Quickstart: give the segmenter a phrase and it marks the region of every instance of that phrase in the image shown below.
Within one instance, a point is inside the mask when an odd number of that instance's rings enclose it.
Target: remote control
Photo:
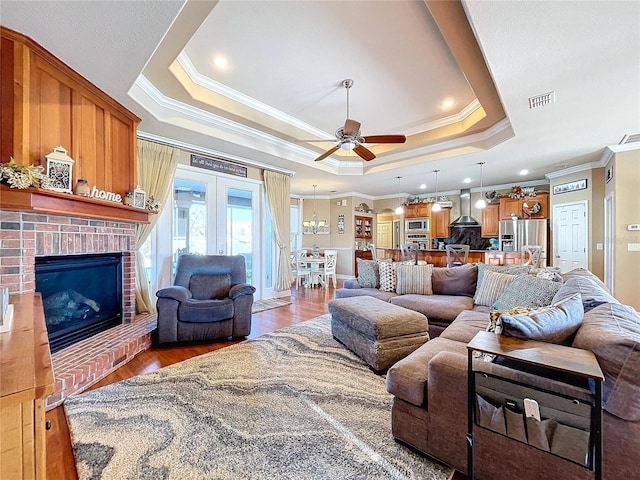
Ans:
[[[535,419],[539,421],[541,420],[539,406],[536,400],[528,398],[523,399],[525,413],[526,417],[530,417]]]

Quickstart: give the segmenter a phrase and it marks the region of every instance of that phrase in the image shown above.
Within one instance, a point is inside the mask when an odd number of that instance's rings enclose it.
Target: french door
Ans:
[[[262,298],[261,284],[262,252],[260,239],[262,206],[259,182],[248,179],[240,180],[200,169],[180,165],[176,172],[172,194],[173,207],[171,223],[171,252],[172,274],[179,256],[186,253],[195,254],[239,255],[246,257],[247,281],[256,287],[256,298]]]

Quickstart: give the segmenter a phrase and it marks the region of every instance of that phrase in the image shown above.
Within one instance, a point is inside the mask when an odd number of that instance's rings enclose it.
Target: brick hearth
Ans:
[[[148,349],[151,343],[150,333],[155,327],[155,316],[135,314],[135,223],[17,211],[0,210],[0,286],[9,288],[10,293],[35,291],[35,258],[39,256],[66,255],[80,255],[94,253],[123,253],[123,324],[59,351],[52,356],[57,391],[47,400],[47,409],[59,404],[70,394],[82,391],[134,357],[138,353]]]

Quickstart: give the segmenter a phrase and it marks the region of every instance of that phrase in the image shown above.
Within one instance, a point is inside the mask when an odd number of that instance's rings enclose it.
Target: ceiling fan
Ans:
[[[384,135],[362,136],[360,130],[361,123],[349,118],[349,90],[354,84],[353,79],[346,79],[341,83],[347,93],[347,118],[344,125],[336,130],[335,134],[337,142],[335,146],[316,158],[315,161],[320,161],[326,158],[341,148],[348,150],[352,150],[363,159],[367,161],[373,160],[377,156],[362,144],[367,143],[387,144],[396,143],[403,143],[407,140],[405,135]]]

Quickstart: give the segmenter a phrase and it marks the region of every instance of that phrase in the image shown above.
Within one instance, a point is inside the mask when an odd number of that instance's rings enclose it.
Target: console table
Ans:
[[[16,480],[27,479],[46,480],[46,440],[45,399],[54,392],[54,379],[41,296],[39,293],[30,292],[10,296],[10,301],[14,306],[13,320],[10,331],[0,334],[0,478]]]

